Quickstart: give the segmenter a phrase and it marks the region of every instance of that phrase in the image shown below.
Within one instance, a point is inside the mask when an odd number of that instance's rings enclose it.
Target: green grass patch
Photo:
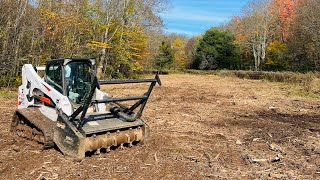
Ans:
[[[17,96],[17,92],[12,90],[13,89],[0,89],[0,97],[3,98],[13,98]]]

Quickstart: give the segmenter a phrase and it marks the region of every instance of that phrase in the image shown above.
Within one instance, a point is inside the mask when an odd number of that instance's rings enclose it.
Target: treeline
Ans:
[[[184,39],[184,52],[185,56],[184,63],[184,68],[207,70],[221,69],[267,71],[297,71],[301,72],[316,71],[320,70],[320,0],[252,0],[243,8],[241,16],[235,16],[228,22],[218,27],[210,29],[202,35],[197,36],[190,39]],[[182,58],[175,57],[183,53],[176,49],[172,40],[165,42],[172,45],[162,45],[162,54],[160,59],[168,64],[173,68],[178,67],[167,60],[170,56],[174,56],[173,60]],[[174,55],[170,55],[171,50]]]
[[[159,14],[167,9],[167,2],[162,0],[0,0],[0,86],[5,86],[9,87],[15,84],[19,84],[19,78],[22,65],[26,63],[31,63],[35,65],[43,65],[49,59],[68,57],[93,57],[97,58],[99,68],[103,71],[101,75],[107,78],[112,78],[133,77],[138,73],[142,71],[143,67],[154,66],[153,58],[157,52],[160,41],[160,35],[163,24]]]
[[[320,67],[320,0],[252,0],[243,8],[241,16],[235,16],[228,22],[218,27],[211,28],[203,34],[190,38],[176,34],[164,35],[162,31],[163,23],[159,14],[167,9],[169,1],[163,0],[0,0],[0,87],[7,87],[20,84],[19,79],[22,65],[28,63],[39,65],[45,64],[46,60],[65,57],[95,57],[98,61],[98,67],[103,78],[133,78],[145,70],[157,70],[161,71],[173,69],[177,70],[190,69],[213,70],[218,69],[268,71],[297,71],[301,72],[318,71]]]

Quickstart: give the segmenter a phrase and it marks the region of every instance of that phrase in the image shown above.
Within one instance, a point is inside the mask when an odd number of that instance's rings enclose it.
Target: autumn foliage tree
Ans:
[[[302,1],[296,1],[296,12],[293,18],[293,24],[291,27],[291,32],[288,41],[289,53],[291,57],[292,69],[294,70],[303,71],[320,70],[320,17],[320,1],[316,0],[306,0]]]
[[[244,9],[242,16],[234,17],[224,27],[232,32],[235,36],[235,43],[239,45],[242,58],[245,54],[247,60],[254,59],[255,70],[282,70],[305,71],[318,70],[320,66],[319,60],[320,54],[319,24],[320,10],[320,6],[319,1],[315,0],[251,0]],[[246,69],[251,69],[247,65]]]
[[[292,25],[294,16],[295,14],[296,7],[296,3],[292,0],[274,0],[272,1],[271,1],[269,6],[270,12],[274,15],[275,15],[274,23],[277,29],[275,29],[275,33],[278,33],[279,35],[278,40],[283,41],[281,42],[286,42],[288,39],[290,31],[290,26]]]
[[[181,38],[182,37],[178,37],[173,41],[172,46],[172,47],[174,55],[174,67],[177,69],[185,69],[187,64],[187,56],[185,50],[186,43],[185,39]]]
[[[21,66],[26,63],[31,63],[35,65],[43,65],[49,59],[67,57],[95,57],[98,61],[98,67],[101,76],[108,78],[130,77],[134,77],[143,70],[143,62],[147,57],[149,61],[153,60],[149,55],[148,48],[152,42],[152,36],[161,30],[162,26],[162,22],[159,13],[165,10],[167,2],[162,0],[61,0],[57,1],[47,0],[0,0],[0,60],[1,64],[0,73],[0,86],[11,86],[14,84],[19,84],[19,74],[21,70]]]

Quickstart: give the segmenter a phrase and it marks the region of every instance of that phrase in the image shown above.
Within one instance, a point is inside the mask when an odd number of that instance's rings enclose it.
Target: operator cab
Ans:
[[[90,91],[90,87],[94,77],[95,67],[94,69],[95,59],[58,59],[56,60],[52,60],[47,62],[46,68],[46,72],[44,78],[47,83],[62,94],[68,97],[73,103],[80,104],[83,102],[86,96]]]

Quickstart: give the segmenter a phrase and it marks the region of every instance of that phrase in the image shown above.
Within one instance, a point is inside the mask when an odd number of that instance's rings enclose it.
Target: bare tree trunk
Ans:
[[[101,51],[101,56],[100,61],[98,66],[97,77],[101,79],[103,75],[104,73],[105,75],[108,63],[108,59],[107,50],[108,49],[104,48]],[[107,27],[104,34],[103,38],[103,42],[107,43],[108,35],[109,32],[109,28]]]
[[[257,54],[255,46],[255,44],[252,44],[252,49],[254,57],[255,65],[255,71],[258,71],[258,63]]]
[[[26,11],[26,8],[28,4],[29,0],[25,0],[24,3],[22,1],[18,1],[20,6],[17,13],[13,29],[13,34],[14,32],[15,37],[13,40],[13,45],[14,53],[11,66],[12,67],[10,71],[10,77],[16,76],[18,74],[18,70],[19,62],[18,60],[19,56],[20,42],[24,32],[23,32],[22,27],[20,30],[19,28],[21,20]],[[11,84],[11,81],[8,82],[8,88]],[[20,32],[21,30],[22,32]]]
[[[107,49],[105,48],[104,47],[101,51],[100,61],[99,61],[97,73],[98,78],[102,78],[103,74],[104,75],[107,68],[108,60]],[[112,2],[112,0],[106,2],[106,14],[105,19],[106,17],[105,24],[106,25],[108,25],[110,23],[110,14],[109,10]],[[102,38],[102,42],[107,43],[108,39],[109,29],[109,27],[107,26],[105,30]]]

